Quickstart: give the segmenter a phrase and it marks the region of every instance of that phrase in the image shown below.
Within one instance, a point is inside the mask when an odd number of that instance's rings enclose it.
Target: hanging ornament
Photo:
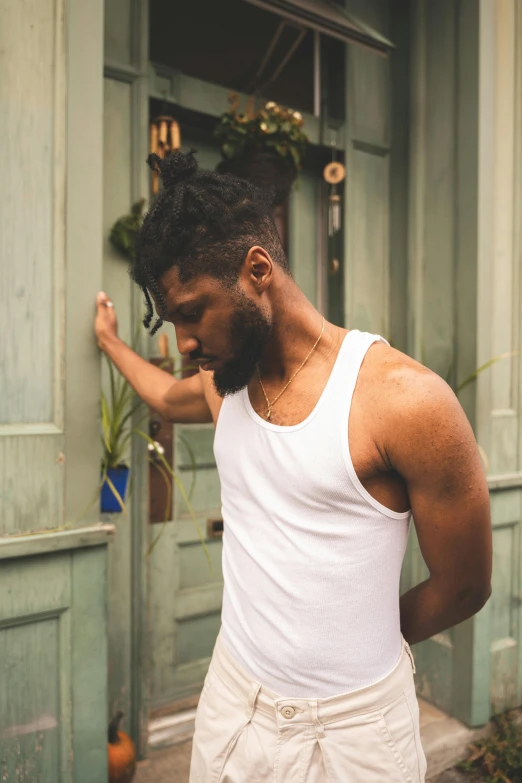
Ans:
[[[341,229],[341,197],[337,191],[337,186],[345,179],[346,173],[345,167],[339,161],[333,160],[324,168],[323,176],[326,182],[331,185],[331,189],[329,197],[328,218],[328,233],[331,238]]]
[[[336,275],[338,272],[340,267],[340,263],[338,259],[337,258],[333,258],[330,263],[329,267],[328,268],[328,273],[332,276]]]
[[[330,261],[328,265],[328,271],[329,275],[333,276],[337,275],[340,269],[340,264],[338,256],[339,233],[341,229],[341,196],[336,187],[345,180],[346,170],[343,164],[336,160],[336,142],[334,138],[331,143],[332,151],[332,161],[324,168],[323,175],[324,179],[330,186],[330,193],[328,199],[328,225],[329,249]]]
[[[157,155],[161,158],[165,158],[167,155],[181,147],[181,141],[179,124],[170,116],[164,115],[158,117],[152,121],[150,129],[150,152]],[[158,192],[159,182],[158,172],[152,171],[152,191],[154,195]]]

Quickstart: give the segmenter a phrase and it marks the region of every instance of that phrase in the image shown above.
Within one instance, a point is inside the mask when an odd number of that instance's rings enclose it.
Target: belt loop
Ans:
[[[255,711],[256,702],[261,686],[257,683],[253,682],[251,685],[248,698],[248,707],[246,711],[246,714],[249,720],[251,720]]]
[[[416,672],[416,668],[414,659],[409,644],[404,639],[404,643],[405,649],[410,659],[411,664],[413,673],[414,675]]]
[[[325,736],[325,732],[324,727],[319,720],[318,715],[317,700],[309,700],[308,703],[311,709],[313,723],[315,727],[316,731],[316,735],[318,738],[322,738]]]

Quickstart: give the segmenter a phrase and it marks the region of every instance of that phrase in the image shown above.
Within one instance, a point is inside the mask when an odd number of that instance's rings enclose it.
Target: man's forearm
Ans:
[[[167,393],[177,381],[171,374],[155,366],[141,357],[127,345],[116,336],[107,340],[100,346],[137,393],[144,401],[148,405],[162,415],[167,414],[165,400]]]
[[[484,588],[464,590],[460,593],[453,593],[443,589],[432,579],[428,579],[410,590],[400,598],[400,608],[401,630],[407,642],[413,644],[420,642],[461,622],[475,614],[485,603],[489,596],[489,589]]]

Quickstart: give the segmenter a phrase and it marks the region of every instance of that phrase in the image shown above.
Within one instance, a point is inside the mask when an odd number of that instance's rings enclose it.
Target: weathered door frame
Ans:
[[[131,447],[132,494],[130,506],[130,517],[117,515],[116,526],[130,526],[130,565],[118,557],[118,535],[111,556],[111,585],[118,584],[121,567],[121,594],[109,604],[109,618],[118,608],[118,600],[129,620],[123,632],[130,637],[130,658],[128,671],[111,671],[109,683],[109,710],[114,705],[123,706],[128,721],[126,728],[134,739],[140,758],[146,754],[148,739],[148,684],[149,680],[147,606],[148,560],[149,530],[146,522],[148,515],[148,466],[146,444],[139,436],[133,436]],[[111,1],[105,2],[105,36],[104,79],[126,84],[130,90],[130,109],[129,126],[131,153],[129,162],[130,182],[130,197],[128,206],[143,197],[148,198],[149,183],[145,161],[148,154],[149,119],[148,114],[148,43],[149,29],[148,16],[149,0],[127,0],[125,11],[128,16],[128,40],[124,41],[126,56],[111,57],[110,24],[118,25],[122,21],[111,17]],[[138,287],[132,286],[128,310],[123,314],[131,335],[136,334],[143,315],[143,302]],[[148,351],[147,336],[140,332],[136,350],[145,357]],[[121,693],[125,693],[125,705],[120,703]],[[124,9],[120,6],[113,6],[117,11]]]

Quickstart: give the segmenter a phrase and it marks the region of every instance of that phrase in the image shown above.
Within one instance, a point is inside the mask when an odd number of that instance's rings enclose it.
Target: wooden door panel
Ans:
[[[78,532],[69,530],[61,544],[65,551],[53,553],[52,533],[26,544],[23,538],[2,540],[0,548],[0,657],[3,674],[0,696],[0,766],[5,780],[68,783],[107,779],[106,736],[107,674],[106,599],[107,531],[91,528]],[[38,555],[39,547],[50,547],[50,552]],[[12,558],[10,549],[16,546],[18,550]]]
[[[61,614],[57,613],[53,617],[34,618],[10,627],[0,628],[0,657],[3,662],[5,675],[0,693],[0,714],[4,725],[0,725],[0,739],[3,780],[55,780],[56,773],[61,767],[61,745],[69,746],[71,742],[70,725],[64,725],[60,702],[60,684],[59,661],[65,651],[60,643],[60,628]],[[68,780],[60,775],[59,782]]]
[[[64,512],[64,467],[57,461],[64,450],[64,401],[63,344],[65,336],[63,313],[63,288],[65,264],[65,219],[66,179],[69,175],[64,154],[67,99],[64,87],[67,63],[63,1],[26,0],[3,13],[0,28],[0,45],[2,74],[0,132],[3,142],[0,146],[1,193],[3,222],[0,243],[0,352],[2,359],[0,370],[0,534],[21,532],[40,527],[51,528],[62,524]]]
[[[221,553],[222,545],[220,540],[207,540],[206,544],[213,572],[212,581],[209,583],[209,572],[208,561],[204,555],[204,563],[202,557],[202,547],[199,540],[179,544],[181,548],[180,567],[180,591],[186,592],[196,588],[200,591],[215,590],[215,583],[222,582],[222,572]],[[182,594],[177,597],[182,603]],[[192,538],[195,532],[191,532]]]

